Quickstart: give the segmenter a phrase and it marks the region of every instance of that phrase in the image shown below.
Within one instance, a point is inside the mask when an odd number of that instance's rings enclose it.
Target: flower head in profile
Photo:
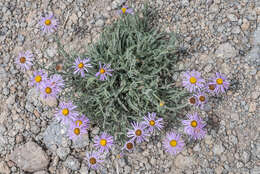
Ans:
[[[110,150],[113,145],[113,137],[108,134],[105,132],[104,132],[100,135],[102,136],[95,136],[94,141],[95,144],[94,145],[99,151],[103,152],[107,152]]]
[[[64,81],[61,75],[57,74],[55,74],[51,76],[50,79],[51,82],[53,87],[59,92],[61,91],[61,90],[64,86]]]
[[[55,117],[56,116],[59,121],[61,121],[66,124],[70,122],[72,120],[76,119],[78,115],[78,114],[75,110],[75,108],[78,106],[73,105],[72,102],[62,102],[58,105],[60,106],[56,109]]]
[[[211,85],[215,85],[214,93],[215,92],[217,94],[221,93],[225,93],[225,90],[227,90],[230,84],[224,75],[221,74],[217,72],[215,77],[212,78],[211,82],[208,83]]]
[[[184,145],[184,141],[181,139],[181,135],[177,134],[173,132],[169,132],[168,134],[167,132],[165,139],[163,141],[163,146],[167,152],[171,154],[171,155],[175,155],[181,151],[182,151]]]
[[[129,130],[127,133],[127,137],[132,138],[131,141],[137,140],[135,141],[138,143],[140,143],[144,141],[145,139],[147,142],[147,137],[150,136],[147,130],[146,129],[147,126],[145,124],[136,122],[134,122],[132,123],[133,129],[134,130]]]
[[[30,51],[26,51],[25,53],[20,52],[18,56],[15,61],[15,62],[23,71],[28,70],[29,70],[32,65],[33,58],[33,54],[30,53]]]
[[[38,70],[40,71],[34,71],[33,76],[32,74],[31,79],[30,86],[37,86],[35,87],[39,88],[41,83],[47,80],[47,74],[42,70]]]
[[[118,14],[133,14],[134,13],[132,8],[128,8],[128,6],[123,6],[119,11],[118,9]]]
[[[144,120],[146,121],[142,122],[148,127],[148,131],[151,133],[153,133],[155,129],[158,129],[160,131],[163,127],[163,119],[161,118],[156,119],[156,113],[153,112],[151,113],[148,112],[148,116],[146,117],[145,115]]]
[[[195,96],[197,99],[196,106],[201,107],[199,108],[203,109],[205,104],[206,104],[208,100],[208,96],[203,92],[197,92],[199,93],[195,94]]]
[[[88,118],[83,114],[81,116],[73,117],[72,119],[75,125],[82,126],[86,129],[88,129],[90,125],[90,122]]]
[[[131,141],[127,141],[124,146],[122,150],[127,150],[128,152],[132,152],[134,149],[134,142],[130,140]]]
[[[96,73],[96,77],[98,77],[100,74],[100,80],[103,80],[101,81],[106,80],[107,80],[107,76],[106,75],[112,76],[112,74],[110,72],[114,70],[110,69],[110,64],[104,64],[104,66],[101,65],[101,62],[99,62],[99,71],[100,72]]]
[[[186,72],[184,73],[183,86],[190,92],[196,92],[200,90],[200,89],[204,87],[205,80],[200,77],[200,73],[194,70],[190,72]]]
[[[54,32],[57,28],[58,23],[56,19],[55,19],[53,14],[51,13],[49,16],[45,17],[42,18],[40,22],[41,28],[42,29],[44,33],[50,33]]]
[[[193,113],[195,114],[187,114],[188,120],[183,120],[182,123],[185,127],[184,128],[184,132],[189,135],[191,136],[191,138],[197,139],[201,139],[205,137],[206,133],[206,132],[203,128],[207,125],[202,123],[202,119],[199,117],[197,113]]]
[[[80,59],[79,57],[75,60],[74,65],[75,66],[73,66],[75,70],[74,73],[74,74],[78,74],[77,73],[81,75],[81,77],[84,77],[85,75],[85,71],[88,72],[88,69],[86,68],[91,67],[93,66],[89,63],[87,63],[91,61],[90,60],[89,58],[84,59]]]
[[[88,164],[89,167],[95,170],[99,169],[102,165],[102,164],[104,161],[104,156],[100,153],[102,152],[96,151],[92,151],[94,152],[87,152],[86,155],[86,160]]]
[[[52,84],[52,82],[48,79],[46,80],[40,84],[41,97],[45,98],[45,99],[54,97],[55,98],[56,98],[59,92]]]
[[[70,122],[70,127],[68,131],[69,138],[73,140],[77,139],[81,137],[81,135],[86,134],[87,132],[86,128],[82,125],[81,126],[77,125],[72,122]]]

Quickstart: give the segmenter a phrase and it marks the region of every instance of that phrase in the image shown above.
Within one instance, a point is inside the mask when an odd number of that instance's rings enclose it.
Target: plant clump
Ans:
[[[144,10],[134,15],[124,15],[113,24],[105,28],[98,41],[88,48],[86,53],[82,55],[71,55],[64,53],[69,60],[65,62],[63,74],[67,78],[66,80],[71,90],[68,95],[78,107],[80,111],[90,118],[90,120],[109,133],[119,139],[126,137],[126,128],[131,126],[132,121],[138,121],[148,112],[155,111],[167,120],[174,120],[177,110],[182,107],[181,100],[185,94],[181,89],[175,87],[172,77],[175,72],[176,64],[177,60],[175,38],[172,33],[161,32],[150,24],[152,20],[151,17],[155,14],[147,8],[144,8]],[[84,68],[79,60],[84,60],[88,59],[88,67],[87,72],[83,73]],[[81,69],[81,74],[71,74],[76,69],[78,73]]]

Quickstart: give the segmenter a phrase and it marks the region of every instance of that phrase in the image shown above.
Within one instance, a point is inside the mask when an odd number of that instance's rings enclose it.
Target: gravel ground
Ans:
[[[182,47],[187,53],[179,63],[180,69],[199,70],[206,79],[218,71],[227,75],[233,84],[225,96],[211,99],[209,107],[206,111],[198,111],[207,123],[207,134],[205,139],[188,143],[183,151],[176,156],[167,155],[162,148],[161,137],[170,128],[176,129],[171,126],[138,147],[135,151],[124,158],[119,159],[115,157],[118,153],[119,147],[114,148],[104,168],[101,173],[115,174],[119,173],[148,174],[208,173],[225,174],[260,174],[260,141],[259,137],[260,113],[259,107],[260,83],[260,21],[260,1],[254,0],[173,0],[158,0],[148,2],[158,10],[158,24],[163,30],[176,32],[182,41]],[[58,34],[67,51],[83,52],[86,44],[94,42],[104,26],[116,19],[115,8],[125,1],[97,0],[84,1],[86,0],[21,1],[1,0],[0,5],[0,104],[0,173],[6,174],[13,173],[25,173],[29,172],[39,174],[55,173],[59,174],[74,173],[89,173],[86,163],[83,159],[86,151],[93,148],[93,143],[87,135],[80,141],[72,142],[66,136],[66,127],[57,123],[53,117],[54,109],[57,105],[57,100],[43,101],[39,99],[39,95],[35,89],[31,89],[28,84],[32,70],[25,73],[20,72],[14,64],[14,59],[21,50],[31,50],[39,62],[48,62],[50,57],[62,62],[63,58],[57,54],[57,46],[52,37],[43,35],[39,29],[38,22],[41,16],[51,11],[58,17],[60,23]],[[133,1],[134,8],[141,8],[144,1]],[[90,138],[98,134],[100,130],[96,127],[91,130]],[[176,74],[175,80],[181,81],[180,74]],[[183,128],[175,128],[182,134]],[[91,174],[97,173],[91,170]]]

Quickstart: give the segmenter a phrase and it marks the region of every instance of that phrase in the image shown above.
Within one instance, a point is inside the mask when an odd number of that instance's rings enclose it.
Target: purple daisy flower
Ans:
[[[122,150],[127,150],[128,152],[132,152],[134,149],[134,142],[130,140],[131,141],[127,141],[124,146]]]
[[[188,103],[193,106],[196,105],[197,105],[198,101],[197,97],[194,95],[192,97],[191,95],[188,99]]]
[[[146,117],[145,115],[144,120],[146,121],[142,122],[148,127],[148,131],[151,133],[153,133],[156,127],[159,131],[163,128],[163,123],[162,125],[163,119],[161,118],[156,119],[155,116],[156,118],[156,114],[155,112],[149,113],[148,111],[148,116]]]
[[[79,73],[81,74],[81,77],[84,77],[85,75],[84,71],[88,72],[87,66],[88,67],[92,67],[91,64],[86,63],[91,61],[89,60],[91,59],[87,58],[83,60],[78,57],[75,61],[74,66],[73,66],[75,69],[74,74]]]
[[[197,139],[201,139],[205,136],[206,132],[206,131],[202,129],[207,125],[202,123],[202,119],[199,117],[197,113],[193,113],[195,114],[187,114],[188,120],[183,120],[182,123],[185,127],[184,128],[184,132],[192,137],[192,138]]]
[[[35,87],[39,88],[41,83],[47,80],[47,74],[42,70],[38,70],[40,71],[34,71],[33,76],[31,76],[31,79],[30,86],[37,86]]]
[[[104,162],[104,156],[100,153],[102,152],[96,151],[94,151],[90,153],[88,152],[86,152],[86,159],[89,167],[96,170],[100,168],[101,167],[103,162]]]
[[[216,85],[211,83],[207,83],[205,86],[205,92],[206,90],[209,94],[214,95],[215,95],[215,93]]]
[[[53,14],[51,13],[49,16],[45,17],[42,18],[40,22],[41,28],[42,29],[44,33],[50,33],[54,32],[57,28],[58,23],[56,19],[55,19]]]
[[[100,61],[99,64],[99,71],[100,72],[96,73],[96,77],[98,77],[100,74],[100,80],[102,80],[102,81],[107,79],[107,76],[106,75],[112,76],[112,74],[110,72],[114,70],[110,69],[110,64],[104,64],[103,68]]]
[[[123,6],[119,11],[118,9],[118,14],[133,14],[134,13],[132,8],[128,8],[128,6]]]
[[[197,101],[196,106],[201,107],[199,108],[203,109],[205,104],[207,103],[208,99],[207,95],[205,93],[201,92],[200,92],[195,95],[197,99]]]
[[[61,75],[57,74],[55,74],[51,76],[50,79],[51,82],[53,87],[59,92],[61,91],[61,90],[64,86],[64,80],[63,80]]]
[[[87,132],[86,128],[82,125],[80,126],[73,123],[75,122],[71,122],[70,127],[68,131],[69,138],[73,140],[74,140],[81,137],[82,134],[86,134]]]
[[[32,65],[33,58],[33,54],[30,53],[30,51],[26,51],[25,53],[20,52],[17,58],[16,58],[15,62],[23,71],[27,70],[31,69],[30,68],[33,64]]]
[[[67,123],[69,123],[69,121],[76,119],[78,115],[79,114],[75,111],[73,110],[78,106],[73,105],[72,102],[62,102],[59,104],[59,108],[56,109],[56,111],[55,115],[59,121],[61,121],[66,124]]]
[[[134,129],[135,130],[129,130],[127,133],[127,137],[132,138],[131,140],[134,141],[136,138],[137,143],[140,143],[144,141],[145,139],[147,142],[147,136],[148,138],[149,134],[145,129],[147,127],[146,125],[142,123],[140,124],[137,122],[133,122],[132,125]]]
[[[53,87],[52,82],[48,79],[46,80],[40,84],[41,97],[45,98],[45,99],[50,97],[54,97],[56,98],[59,92],[58,90],[57,92],[57,89]]]
[[[216,85],[214,90],[216,94],[221,93],[225,93],[225,90],[227,90],[230,84],[227,80],[225,76],[217,72],[215,77],[212,78],[212,82],[211,82],[208,84]]]
[[[195,91],[200,90],[200,88],[204,87],[205,80],[200,77],[200,73],[194,70],[190,72],[185,72],[184,75],[183,86],[190,92],[197,92]]]
[[[90,122],[88,118],[83,114],[79,117],[80,116],[74,117],[72,119],[73,121],[76,125],[85,127],[85,129],[88,129],[90,125]]]
[[[111,148],[113,145],[113,137],[108,134],[105,132],[103,132],[99,138],[99,136],[95,136],[94,141],[95,144],[93,145],[98,149],[100,150],[98,151],[104,152],[108,152]]]
[[[173,155],[175,155],[181,151],[182,151],[184,145],[184,141],[181,139],[181,135],[177,134],[173,133],[175,132],[169,132],[171,133],[167,133],[165,139],[163,141],[163,146],[167,152]]]

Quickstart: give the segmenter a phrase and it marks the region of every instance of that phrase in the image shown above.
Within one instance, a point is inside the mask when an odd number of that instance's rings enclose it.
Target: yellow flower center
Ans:
[[[139,128],[138,130],[135,131],[135,133],[137,136],[141,136],[142,132]]]
[[[100,140],[100,145],[102,146],[106,146],[107,142],[107,140],[103,139]]]
[[[133,145],[130,141],[129,143],[127,143],[126,147],[128,148],[126,149],[130,149],[129,150],[133,148]]]
[[[223,79],[219,78],[216,80],[216,82],[218,85],[222,85],[223,83]]]
[[[177,145],[177,141],[175,140],[171,140],[170,143],[171,146],[174,147]]]
[[[123,8],[121,9],[123,13],[125,13],[127,9],[128,8]]]
[[[82,62],[78,64],[78,68],[83,68],[84,66],[84,64]]]
[[[77,125],[78,123],[78,126],[82,125],[83,122],[80,120],[78,120],[74,123]]]
[[[46,93],[49,94],[53,91],[52,90],[50,87],[46,87],[45,90]]]
[[[203,102],[205,101],[205,97],[204,96],[200,96],[199,99],[202,103]]]
[[[105,69],[101,68],[100,71],[101,74],[104,74],[105,73]]]
[[[156,125],[155,124],[155,121],[154,120],[150,120],[149,124],[152,126]]]
[[[198,81],[197,80],[195,77],[191,77],[190,79],[190,83],[193,84],[194,84]]]
[[[96,164],[96,159],[93,157],[91,157],[89,161],[91,165],[92,163],[92,165]]]
[[[25,57],[21,57],[20,59],[20,63],[25,63],[26,62],[26,58]]]
[[[68,108],[66,108],[62,110],[62,114],[65,116],[66,116],[70,113],[69,112]]]
[[[197,125],[197,121],[193,120],[191,123],[192,128],[193,127],[196,127]]]
[[[52,20],[49,19],[45,20],[45,25],[49,26],[50,24],[51,26],[51,21]]]
[[[208,86],[210,90],[214,90],[215,89],[215,85],[213,84],[211,84]]]
[[[42,78],[41,76],[37,75],[35,78],[35,80],[37,83],[41,82]]]
[[[74,131],[75,134],[78,135],[80,134],[80,129],[79,128],[75,128]]]
[[[160,105],[161,107],[164,106],[165,102],[161,101],[160,100]]]

